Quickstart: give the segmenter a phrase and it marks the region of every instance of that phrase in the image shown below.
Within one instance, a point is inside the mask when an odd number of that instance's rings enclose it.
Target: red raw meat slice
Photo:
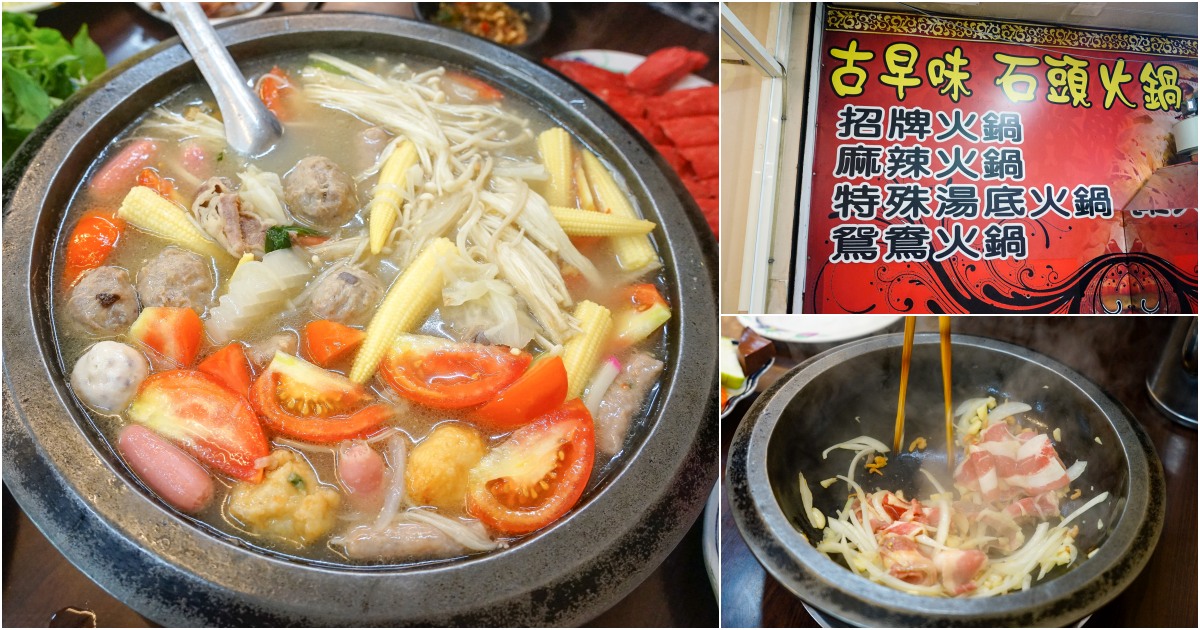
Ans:
[[[696,200],[717,197],[719,192],[718,185],[718,178],[699,179],[694,177],[684,177],[683,182]]]
[[[594,92],[604,88],[623,91],[628,89],[625,83],[625,75],[609,71],[584,62],[551,59],[547,58],[543,61],[549,66],[557,70],[573,80]]]
[[[659,96],[648,99],[646,105],[650,119],[658,121],[673,118],[706,115],[719,115],[719,86],[711,86],[691,89],[671,91]]]
[[[719,176],[719,154],[717,144],[707,146],[682,148],[678,151],[690,163],[698,178],[705,179]]]
[[[715,236],[719,237],[719,201],[714,198],[697,199],[696,201]]]
[[[674,171],[678,173],[683,177],[683,173],[687,167],[687,162],[678,152],[674,147],[668,144],[662,144],[654,143],[655,147],[668,163]]]
[[[666,135],[677,147],[683,148],[719,144],[719,116],[713,115],[661,120],[659,124]]]
[[[632,125],[650,142],[655,145],[664,144],[670,145],[669,141],[657,125],[644,118],[627,118],[626,120]]]
[[[654,95],[661,94],[690,73],[708,65],[708,56],[702,53],[678,46],[661,49],[650,54],[645,61],[626,76],[626,82],[633,90]]]
[[[623,87],[619,89],[602,88],[593,92],[627,120],[642,119],[646,117],[646,97],[633,93]]]

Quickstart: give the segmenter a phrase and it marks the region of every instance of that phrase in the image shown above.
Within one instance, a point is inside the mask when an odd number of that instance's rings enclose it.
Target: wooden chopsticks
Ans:
[[[950,319],[948,316],[939,316],[940,345],[945,407],[945,429],[947,445],[947,461],[949,472],[953,474],[955,458],[953,436],[952,379],[952,361]],[[900,387],[898,405],[894,431],[893,452],[899,454],[903,445],[905,418],[905,405],[915,331],[916,320],[915,316],[906,316],[904,343],[902,357]]]

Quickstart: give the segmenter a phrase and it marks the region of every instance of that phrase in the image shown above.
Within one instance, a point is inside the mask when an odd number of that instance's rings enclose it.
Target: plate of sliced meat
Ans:
[[[585,87],[611,107],[654,145],[679,176],[701,209],[714,233],[718,233],[719,151],[719,90],[713,83],[691,73],[706,66],[710,60],[707,54],[681,47],[669,47],[645,56],[618,51],[594,49],[565,52],[544,62]]]

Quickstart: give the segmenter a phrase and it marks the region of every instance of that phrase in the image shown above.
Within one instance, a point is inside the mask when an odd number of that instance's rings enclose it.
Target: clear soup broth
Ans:
[[[201,526],[265,551],[322,562],[389,565],[430,562],[499,550],[555,522],[602,482],[645,428],[665,368],[669,305],[650,226],[630,227],[637,203],[606,163],[538,108],[459,69],[408,57],[287,55],[243,67],[259,96],[283,121],[285,136],[268,154],[248,160],[225,146],[220,115],[206,86],[193,85],[166,99],[123,132],[95,162],[73,198],[55,251],[54,316],[61,364],[82,407],[134,476],[172,509]],[[594,232],[580,226],[583,219],[598,221]]]

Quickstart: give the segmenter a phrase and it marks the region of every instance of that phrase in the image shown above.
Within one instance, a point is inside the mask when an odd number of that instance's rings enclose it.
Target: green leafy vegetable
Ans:
[[[60,104],[83,85],[103,72],[107,63],[100,48],[89,38],[86,25],[82,26],[72,41],[68,42],[56,29],[35,27],[35,18],[32,14],[3,12],[3,160],[5,164],[28,134]]]
[[[287,481],[297,489],[303,491],[305,487],[305,483],[302,477],[301,477],[296,473],[292,472],[288,477]]]
[[[290,225],[288,226],[273,226],[266,231],[265,238],[265,252],[268,253],[276,250],[289,248],[293,245],[289,234],[294,233],[301,236],[316,236],[320,233],[307,227]]]

